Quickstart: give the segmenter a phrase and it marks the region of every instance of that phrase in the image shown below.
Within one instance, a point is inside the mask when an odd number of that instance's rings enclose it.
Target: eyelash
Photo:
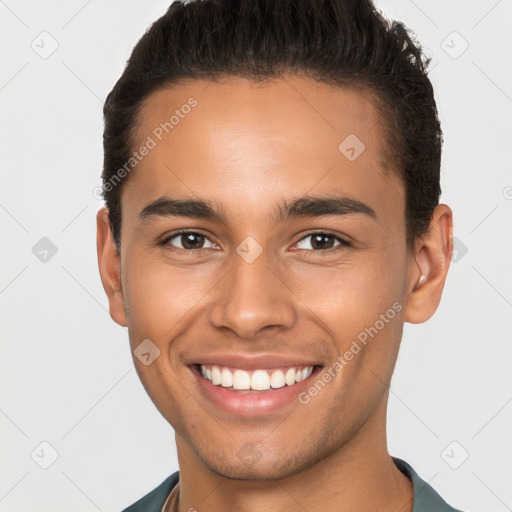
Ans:
[[[328,231],[314,231],[308,233],[298,240],[295,245],[306,239],[315,235],[324,235],[330,238],[332,238],[339,243],[339,245],[328,249],[321,250],[307,249],[302,249],[305,250],[311,251],[317,254],[326,254],[345,249],[353,247],[352,243],[336,234],[332,232]]]
[[[339,245],[331,248],[322,250],[306,249],[301,249],[304,250],[311,251],[318,254],[323,254],[346,248],[353,247],[350,242],[334,233],[327,231],[315,231],[306,234],[293,245],[296,245],[309,237],[316,235],[325,235],[338,241]],[[166,238],[157,244],[172,251],[179,252],[198,252],[209,248],[189,249],[183,249],[174,247],[169,244],[170,240],[185,234],[193,234],[202,236],[207,240],[214,244],[207,236],[197,231],[190,230],[181,230]]]

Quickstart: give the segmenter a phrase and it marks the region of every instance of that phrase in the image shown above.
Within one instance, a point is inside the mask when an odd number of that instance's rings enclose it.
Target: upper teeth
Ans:
[[[231,370],[225,367],[221,367],[213,365],[201,365],[201,372],[204,378],[208,379],[215,385],[220,385],[224,387],[232,387],[238,390],[267,390],[270,388],[280,388],[286,385],[291,386],[297,382],[299,382],[310,376],[313,370],[313,366],[303,367],[297,368],[291,367],[284,371],[280,369],[259,369],[255,370],[251,373],[241,369],[237,369]]]

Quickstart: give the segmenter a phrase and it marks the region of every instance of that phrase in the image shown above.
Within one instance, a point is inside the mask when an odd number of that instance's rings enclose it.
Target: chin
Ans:
[[[288,465],[284,465],[276,466],[276,461],[270,461],[264,464],[258,462],[251,466],[247,466],[235,460],[231,465],[226,460],[219,464],[218,462],[211,464],[207,461],[203,461],[208,468],[213,472],[225,478],[242,481],[273,480],[282,479],[300,471],[300,468],[293,468]]]
[[[327,455],[323,451],[311,447],[307,450],[296,450],[297,445],[290,454],[279,450],[267,450],[266,455],[263,449],[249,443],[242,447],[235,456],[227,458],[225,453],[218,453],[198,454],[203,464],[213,472],[223,477],[235,480],[245,481],[266,480],[276,480],[285,478],[308,469]]]

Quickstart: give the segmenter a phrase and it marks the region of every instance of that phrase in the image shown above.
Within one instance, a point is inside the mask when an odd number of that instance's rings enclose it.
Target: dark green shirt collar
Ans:
[[[395,464],[412,482],[414,491],[414,499],[412,512],[461,512],[448,505],[432,487],[428,483],[421,479],[411,466],[406,462],[396,457],[392,457]]]

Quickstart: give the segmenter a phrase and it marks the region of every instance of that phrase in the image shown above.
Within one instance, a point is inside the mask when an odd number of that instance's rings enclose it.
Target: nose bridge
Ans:
[[[237,249],[237,253],[232,255],[230,262],[230,270],[216,289],[214,303],[210,310],[210,321],[216,328],[229,328],[242,338],[252,338],[263,328],[271,326],[289,329],[295,321],[296,313],[292,294],[276,275],[277,269],[271,270],[272,261],[264,251],[255,257],[255,252],[249,241],[249,245],[240,244]]]

